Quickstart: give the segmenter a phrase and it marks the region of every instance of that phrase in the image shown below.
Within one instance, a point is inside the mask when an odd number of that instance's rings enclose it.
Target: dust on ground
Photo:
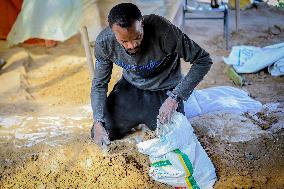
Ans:
[[[151,180],[147,173],[149,165],[148,158],[137,151],[135,144],[138,138],[153,138],[153,132],[137,132],[124,140],[113,143],[106,154],[97,147],[89,138],[89,132],[92,122],[92,114],[90,106],[90,80],[83,48],[78,35],[71,39],[53,48],[31,47],[17,47],[7,50],[4,42],[0,42],[0,55],[9,63],[1,70],[0,79],[2,85],[0,89],[0,134],[1,140],[0,153],[0,186],[6,188],[77,188],[172,188]],[[218,178],[215,188],[284,188],[284,165],[283,158],[284,150],[283,123],[284,117],[282,112],[276,109],[270,112],[260,112],[257,120],[255,115],[246,116],[231,114],[210,114],[194,118],[190,120],[200,141],[212,160],[217,172]],[[238,33],[231,32],[230,39],[230,46],[240,44],[263,46],[284,41],[284,12],[271,7],[260,7],[256,9],[241,11],[241,29]],[[197,88],[203,88],[222,85],[233,85],[224,73],[224,66],[222,58],[230,53],[223,48],[222,31],[219,21],[189,21],[185,26],[184,31],[210,53],[214,62],[211,70]],[[279,103],[283,108],[284,100],[284,77],[271,77],[265,70],[255,74],[245,74],[246,85],[241,88],[248,91],[252,97],[264,103]],[[109,91],[121,76],[121,69],[115,66],[109,87]],[[283,32],[276,35],[269,33],[269,28],[275,25],[279,26]],[[230,14],[230,25],[231,31],[234,27],[233,10]],[[269,127],[261,128],[257,121],[263,120]],[[183,63],[184,73],[190,68],[189,64]]]

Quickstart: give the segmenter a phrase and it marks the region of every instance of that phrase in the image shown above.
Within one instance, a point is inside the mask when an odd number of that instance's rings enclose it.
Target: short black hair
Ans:
[[[142,15],[140,11],[137,6],[131,3],[122,3],[113,7],[110,11],[108,17],[108,22],[110,27],[112,27],[114,23],[115,24],[119,25],[121,27],[125,28],[130,27],[133,23],[133,22],[138,20],[139,22],[142,18]]]

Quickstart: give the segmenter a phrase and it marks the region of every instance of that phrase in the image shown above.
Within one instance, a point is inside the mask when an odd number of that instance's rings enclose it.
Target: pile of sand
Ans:
[[[1,151],[0,166],[1,170],[0,175],[0,185],[6,188],[84,188],[172,188],[149,179],[148,172],[149,163],[147,157],[139,153],[134,144],[122,142],[110,145],[108,154],[103,154],[101,150],[89,140],[88,136],[81,136],[70,136],[72,139],[65,141],[65,144],[57,146],[56,148],[42,144],[33,146],[32,148],[14,148],[11,146],[1,147]]]

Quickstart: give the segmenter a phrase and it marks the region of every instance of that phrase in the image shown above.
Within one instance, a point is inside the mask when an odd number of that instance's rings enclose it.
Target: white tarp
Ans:
[[[223,58],[225,63],[229,65],[233,65],[234,69],[239,73],[254,73],[274,64],[276,62],[282,59],[281,62],[283,62],[284,60],[284,43],[280,43],[278,44],[269,46],[261,48],[252,46],[234,46],[228,58],[225,57]],[[273,68],[276,70],[270,73],[274,76],[284,75],[284,67],[283,63],[277,65],[277,68]]]
[[[159,137],[136,144],[140,152],[149,156],[151,163],[149,174],[154,180],[177,187],[185,187],[197,189],[197,188],[204,189],[211,189],[217,179],[214,166],[199,142],[193,131],[193,129],[186,117],[180,113],[175,112],[170,123],[163,125],[158,125],[157,133]]]
[[[69,38],[75,34],[79,31],[83,12],[83,4],[81,0],[24,0],[21,11],[16,20],[7,38],[10,44],[17,44],[25,41],[30,38],[37,38],[53,40],[59,41],[63,41]]]
[[[284,75],[284,58],[281,58],[272,65],[268,67],[268,71],[270,72],[272,76],[279,76]]]
[[[220,86],[218,87],[213,87],[205,89],[199,90],[195,90],[186,102],[184,102],[184,106],[185,114],[187,118],[191,118],[200,115],[212,112],[220,111],[224,112],[237,113],[243,113],[248,111],[255,112],[260,111],[263,105],[258,101],[255,100],[248,96],[248,93],[240,89],[228,86]]]

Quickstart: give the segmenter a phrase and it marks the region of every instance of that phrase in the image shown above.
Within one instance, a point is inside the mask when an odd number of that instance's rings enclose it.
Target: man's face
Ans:
[[[129,54],[134,54],[140,50],[140,46],[143,38],[143,20],[139,21],[134,21],[131,27],[125,28],[118,26],[120,25],[114,24],[113,23],[112,29],[118,42],[122,45]]]

